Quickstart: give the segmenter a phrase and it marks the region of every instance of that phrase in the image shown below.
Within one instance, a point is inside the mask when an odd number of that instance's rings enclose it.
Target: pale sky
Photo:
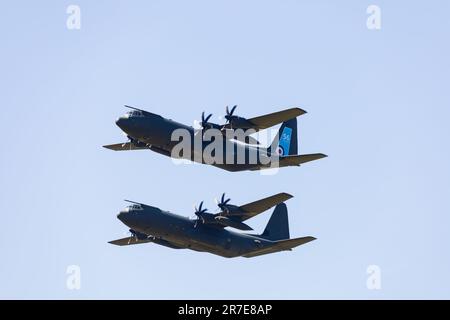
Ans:
[[[359,299],[450,298],[450,225],[449,73],[450,3],[446,1],[277,1],[103,1],[12,1],[2,4],[1,39],[2,155],[0,159],[0,211],[3,217],[0,235],[0,298],[62,298],[213,299],[217,298],[274,299],[354,298]],[[296,168],[285,168],[273,176],[263,176],[256,172],[231,173],[205,165],[174,165],[170,159],[149,151],[115,153],[100,146],[126,140],[113,121],[125,111],[125,103],[189,124],[200,117],[202,111],[211,112],[215,121],[224,114],[226,105],[238,105],[237,113],[248,118],[298,105],[309,113],[299,118],[299,153],[324,152],[330,157]],[[115,216],[126,204],[123,199],[135,200],[186,216],[193,216],[192,205],[204,200],[208,208],[215,209],[213,199],[225,191],[235,204],[242,204],[283,191],[295,195],[288,203],[291,237],[314,236],[319,239],[295,250],[251,259],[227,259],[209,254],[183,250],[177,251],[153,244],[125,247],[112,246],[106,242],[126,235],[127,229]],[[73,3],[81,8],[81,30],[66,29],[66,8]],[[368,30],[366,8],[375,3],[381,10],[381,30]],[[81,270],[81,289],[68,290],[66,268],[76,264]],[[381,290],[369,290],[366,284],[370,264],[380,267]],[[247,221],[258,232],[262,232],[272,211]]]

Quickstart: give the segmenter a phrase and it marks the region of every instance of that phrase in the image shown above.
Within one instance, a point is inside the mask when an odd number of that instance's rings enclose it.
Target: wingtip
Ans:
[[[299,116],[304,114],[309,113],[307,111],[301,108],[298,107],[296,108],[299,112]]]
[[[305,244],[313,241],[317,240],[317,238],[312,236],[307,236],[303,238],[307,241],[304,242]]]
[[[294,196],[286,192],[284,192],[280,193],[289,199],[293,198]]]
[[[316,156],[317,158],[314,160],[324,159],[322,158],[327,158],[328,156],[327,154],[319,153],[317,153]]]
[[[109,150],[115,151],[113,147],[113,145],[103,145],[102,147]]]

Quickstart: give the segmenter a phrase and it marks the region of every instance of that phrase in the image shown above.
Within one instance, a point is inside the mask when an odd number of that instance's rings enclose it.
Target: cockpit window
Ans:
[[[134,117],[134,118],[138,117],[142,117],[144,116],[142,112],[138,110],[134,110],[130,111],[126,113],[126,117],[130,118]]]
[[[132,211],[142,211],[143,209],[141,205],[137,204],[132,204],[134,205],[129,206],[129,209]]]

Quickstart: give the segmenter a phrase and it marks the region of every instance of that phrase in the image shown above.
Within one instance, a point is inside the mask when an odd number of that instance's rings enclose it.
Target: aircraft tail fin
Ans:
[[[288,213],[286,205],[287,204],[281,203],[276,206],[268,223],[264,231],[260,236],[269,240],[274,241],[280,240],[289,239],[290,235],[289,234]]]
[[[289,120],[284,122],[283,122],[281,126],[277,135],[270,146],[269,145],[268,151],[271,152],[273,147],[275,152],[277,152],[279,156],[296,155],[298,154],[298,145],[297,122],[297,118],[293,118]]]

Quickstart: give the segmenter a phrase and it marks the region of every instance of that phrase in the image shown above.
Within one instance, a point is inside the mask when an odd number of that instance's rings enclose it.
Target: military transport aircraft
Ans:
[[[221,211],[215,214],[209,213],[207,209],[203,207],[203,200],[195,211],[196,219],[189,219],[155,207],[127,200],[131,205],[117,215],[118,219],[130,228],[131,236],[109,242],[115,245],[124,246],[151,242],[171,248],[178,249],[189,249],[201,252],[207,252],[228,258],[242,256],[247,258],[282,251],[289,251],[293,248],[314,240],[314,237],[306,237],[290,239],[287,208],[284,202],[293,197],[286,193],[281,193],[250,203],[241,206],[229,205],[230,199],[225,200],[225,193],[217,204]],[[252,228],[243,222],[267,210],[275,205],[275,208],[263,234],[251,234],[233,231],[224,228],[229,227],[241,230],[252,230]]]
[[[299,108],[293,108],[253,118],[248,119],[234,115],[237,105],[230,110],[226,107],[226,123],[222,125],[209,122],[212,113],[205,117],[205,112],[202,113],[201,129],[196,130],[192,126],[188,126],[147,111],[128,106],[124,106],[132,110],[116,121],[117,126],[126,134],[129,140],[128,142],[109,145],[103,147],[116,151],[139,150],[145,149],[151,150],[169,157],[175,157],[196,162],[209,164],[230,171],[257,170],[276,167],[299,166],[303,163],[327,157],[321,153],[298,155],[297,128],[297,117],[307,112]],[[282,122],[280,130],[271,145],[263,148],[256,139],[249,134],[242,139],[230,139],[229,132],[235,133],[238,129],[258,131],[272,127]],[[220,149],[220,155],[215,155],[213,159],[207,156],[204,151],[214,140],[205,141],[205,139],[201,139],[200,148],[195,148],[195,137],[204,137],[206,132],[211,129],[216,129],[223,138],[223,144]],[[189,138],[189,151],[174,155],[172,152],[180,140],[173,141],[173,134],[178,129],[185,130]],[[216,161],[218,157],[222,161]]]

